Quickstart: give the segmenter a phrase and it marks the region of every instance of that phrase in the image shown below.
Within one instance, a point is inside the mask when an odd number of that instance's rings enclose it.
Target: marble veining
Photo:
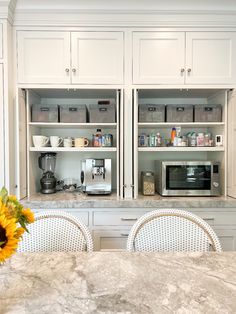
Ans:
[[[150,196],[149,197],[140,195],[137,199],[120,199],[114,192],[112,195],[102,196],[88,196],[85,194],[73,193],[59,192],[55,194],[45,195],[39,193],[27,198],[23,199],[22,202],[25,206],[36,209],[58,208],[189,208],[187,207],[196,208],[236,208],[236,199],[229,197],[161,197],[160,195]]]
[[[95,252],[93,253],[18,253],[3,265],[0,266],[0,314],[11,314],[55,314],[59,313],[96,314],[139,314],[176,313],[180,314],[213,313],[229,314],[236,313],[236,252],[218,253],[139,253],[117,252]]]

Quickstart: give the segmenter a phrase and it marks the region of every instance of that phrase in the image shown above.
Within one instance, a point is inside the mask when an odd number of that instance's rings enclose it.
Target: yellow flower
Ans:
[[[18,227],[20,228],[17,228],[15,235],[15,237],[19,239],[23,234],[25,231],[26,230],[22,227]]]
[[[8,201],[12,201],[13,202],[17,201],[17,199],[15,195],[9,195],[8,197]]]
[[[0,215],[0,262],[6,261],[5,260],[5,259],[11,256],[16,250],[18,243],[19,239],[16,238],[15,235],[17,227],[15,219],[7,219],[4,214]]]
[[[30,209],[24,209],[23,208],[22,213],[25,217],[26,218],[28,223],[33,223],[35,221],[34,214]]]

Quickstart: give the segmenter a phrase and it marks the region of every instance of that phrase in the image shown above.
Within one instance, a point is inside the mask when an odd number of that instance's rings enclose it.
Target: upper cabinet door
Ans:
[[[133,84],[184,84],[185,53],[185,32],[138,32],[133,34]]]
[[[70,32],[46,32],[29,31],[21,32],[18,32],[18,82],[21,83],[63,84],[70,83]]]
[[[4,58],[3,57],[3,24],[0,24],[0,59]]]
[[[186,84],[236,84],[236,32],[186,32]]]
[[[0,64],[0,152],[1,156],[0,171],[0,188],[4,186],[5,184],[5,158],[4,139],[4,108],[3,89],[4,85],[3,76],[3,64]]]
[[[81,84],[123,84],[123,32],[75,32],[71,34],[72,46],[72,83]]]

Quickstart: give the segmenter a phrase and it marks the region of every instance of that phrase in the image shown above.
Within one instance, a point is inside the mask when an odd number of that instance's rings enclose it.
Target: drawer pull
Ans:
[[[121,236],[124,237],[128,237],[129,235],[130,234],[122,233],[121,232]]]
[[[214,222],[214,218],[204,218],[202,219],[206,222]]]
[[[137,218],[125,218],[121,217],[120,219],[123,221],[137,221]]]

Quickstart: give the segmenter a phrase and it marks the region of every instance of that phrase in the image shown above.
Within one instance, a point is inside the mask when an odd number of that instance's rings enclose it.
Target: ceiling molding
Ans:
[[[18,0],[0,0],[0,18],[2,19],[6,19],[12,24],[13,24],[14,18],[15,9],[17,1]]]

